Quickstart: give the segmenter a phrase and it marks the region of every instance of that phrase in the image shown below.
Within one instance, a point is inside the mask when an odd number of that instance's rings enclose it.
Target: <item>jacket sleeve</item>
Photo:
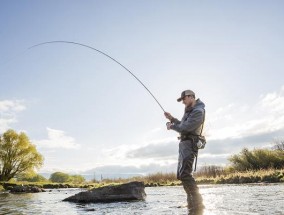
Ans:
[[[180,133],[191,133],[197,129],[198,128],[199,128],[203,121],[203,119],[204,111],[201,109],[194,109],[189,115],[186,120],[179,123],[178,124],[174,123],[171,127],[171,129],[176,131]]]
[[[180,124],[182,122],[178,120],[179,119],[174,118],[172,120],[171,118],[171,123],[176,124]]]

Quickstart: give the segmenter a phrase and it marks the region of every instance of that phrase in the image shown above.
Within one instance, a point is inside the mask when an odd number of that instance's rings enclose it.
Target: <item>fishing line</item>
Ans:
[[[127,68],[122,64],[118,61],[109,55],[100,50],[97,49],[88,45],[87,45],[80,43],[69,41],[47,41],[49,42],[45,42],[34,45],[28,48],[27,50],[33,49],[33,48],[44,45],[54,43],[63,43],[77,45],[91,49],[109,58],[118,64],[128,72],[144,87],[157,103],[161,109],[165,112],[164,108],[162,106],[156,98],[149,89],[145,86],[143,82]]]

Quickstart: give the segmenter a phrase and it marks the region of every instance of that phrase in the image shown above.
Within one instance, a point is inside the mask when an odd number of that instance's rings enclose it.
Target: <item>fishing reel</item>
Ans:
[[[170,122],[166,122],[167,130],[170,130],[170,126],[173,124]]]

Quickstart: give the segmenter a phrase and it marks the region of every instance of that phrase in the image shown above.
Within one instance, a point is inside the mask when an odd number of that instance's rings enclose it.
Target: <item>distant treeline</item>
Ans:
[[[66,173],[60,172],[56,172],[52,173],[49,179],[47,179],[44,177],[38,174],[22,174],[18,175],[17,180],[18,181],[37,182],[44,182],[61,183],[65,183],[80,184],[85,182],[85,178],[83,176],[79,175],[70,175]]]

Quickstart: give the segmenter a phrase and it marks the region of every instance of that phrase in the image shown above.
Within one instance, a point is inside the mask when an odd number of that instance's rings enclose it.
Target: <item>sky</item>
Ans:
[[[44,164],[38,173],[51,173],[57,171],[98,176],[102,174],[107,177],[113,174],[127,175],[136,174],[147,174],[155,172],[175,172],[178,154],[178,133],[166,129],[166,120],[160,107],[142,85],[120,66],[105,56],[90,49],[70,44],[48,44],[27,49],[42,42],[63,40],[81,43],[103,51],[121,63],[141,80],[159,101],[163,108],[177,118],[182,118],[184,106],[176,101],[183,90],[190,89],[206,104],[206,119],[204,133],[207,138],[207,147],[199,152],[198,165],[228,165],[228,158],[233,154],[239,153],[245,146],[250,149],[270,147],[275,140],[284,138],[284,51],[284,2],[275,0],[237,0],[199,1],[185,0],[175,1],[163,0],[149,1],[111,0],[103,1],[93,0],[79,1],[71,0],[27,1],[1,0],[0,8],[0,134],[10,129],[26,133],[39,152],[44,156]]]

